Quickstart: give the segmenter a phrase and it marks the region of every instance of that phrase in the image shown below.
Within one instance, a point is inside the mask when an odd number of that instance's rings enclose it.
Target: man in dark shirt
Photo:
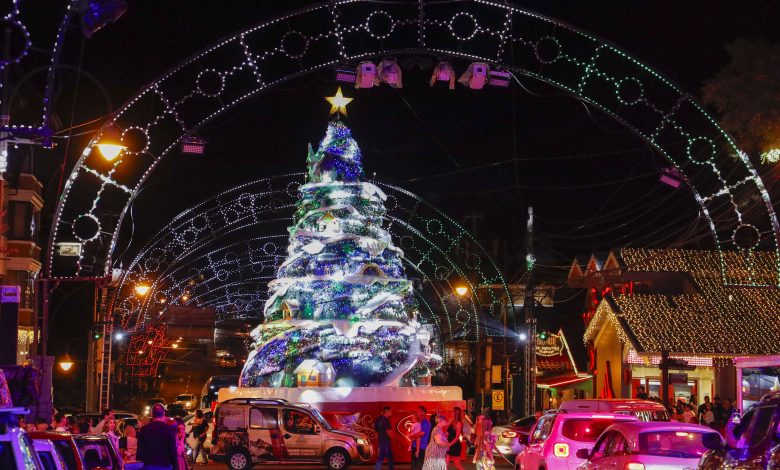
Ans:
[[[382,413],[377,420],[375,424],[375,431],[377,432],[378,448],[378,456],[375,467],[375,470],[380,470],[385,459],[387,459],[388,465],[388,469],[393,470],[394,468],[394,463],[392,451],[392,444],[390,434],[392,430],[390,419],[392,415],[392,411],[390,407],[385,406]]]
[[[708,403],[709,403],[712,407],[710,398],[708,395],[704,397],[704,402],[698,407],[697,414],[698,422],[702,424],[705,424],[703,420],[703,416],[706,412],[706,407]]]
[[[153,420],[139,431],[137,435],[137,460],[144,463],[144,470],[168,470],[177,469],[176,428],[168,423],[165,414],[165,408],[159,403],[154,405],[151,411]]]
[[[723,427],[725,424],[725,409],[721,403],[721,397],[717,394],[714,398],[713,412],[716,424],[719,427]]]
[[[636,398],[646,400],[648,399],[648,395],[646,391],[644,386],[640,385],[637,390]]]

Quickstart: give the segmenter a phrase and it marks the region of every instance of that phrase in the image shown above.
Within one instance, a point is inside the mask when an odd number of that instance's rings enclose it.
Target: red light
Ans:
[[[518,433],[517,433],[513,431],[505,431],[500,435],[504,438],[512,438],[517,437]]]
[[[644,464],[637,462],[629,462],[624,466],[624,470],[645,470],[645,468]]]

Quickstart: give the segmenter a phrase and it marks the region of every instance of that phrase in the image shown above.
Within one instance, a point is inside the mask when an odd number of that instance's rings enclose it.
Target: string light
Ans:
[[[723,356],[780,354],[780,344],[776,340],[780,327],[776,319],[780,302],[780,289],[751,288],[723,286],[718,260],[720,255],[717,251],[672,249],[654,250],[623,248],[619,253],[628,272],[680,273],[689,276],[694,285],[690,292],[674,295],[639,293],[627,295],[609,294],[599,305],[585,332],[585,342],[594,340],[607,321],[614,326],[621,342],[638,353],[643,354],[665,350],[677,353],[701,355],[711,358]],[[735,273],[741,277],[755,279],[757,285],[772,279],[776,262],[774,253],[754,252],[751,272]]]
[[[114,204],[98,204],[108,186],[121,189],[125,210],[152,170],[189,133],[218,116],[292,76],[305,74],[334,65],[389,53],[379,41],[406,40],[406,35],[415,35],[416,47],[443,56],[458,57],[500,66],[552,84],[596,106],[652,144],[679,171],[690,178],[692,191],[712,232],[720,254],[738,248],[732,238],[720,236],[751,223],[762,236],[759,244],[777,254],[780,228],[767,191],[746,155],[738,150],[733,140],[719,127],[714,118],[680,88],[648,66],[609,43],[550,18],[495,1],[477,0],[469,4],[469,10],[430,9],[420,16],[416,4],[392,9],[393,16],[383,9],[385,4],[338,0],[325,5],[314,6],[265,21],[218,42],[162,76],[129,101],[112,119],[126,129],[134,127],[160,140],[144,147],[157,149],[146,171],[130,176],[122,186],[111,176],[123,164],[121,155],[111,170],[92,167],[87,157],[94,141],[90,143],[69,177],[58,206],[46,263],[49,277],[82,274],[82,260],[96,257],[97,250],[112,250],[122,218],[114,221],[101,211]],[[73,239],[60,219],[66,214],[90,214],[100,220],[111,243],[103,243],[95,238],[85,242],[75,271],[52,272],[56,244]],[[749,250],[742,250],[742,256],[722,255],[719,260],[723,283],[738,285],[780,286],[780,255],[774,267],[774,277],[761,284],[755,279],[733,276],[731,272],[749,270],[753,259]],[[266,37],[262,42],[253,39],[295,18],[301,24],[317,24],[322,15],[331,16],[331,27],[319,32],[279,30],[275,41]],[[220,96],[197,107],[197,114],[185,120],[178,114],[200,96]],[[737,193],[764,203],[752,205],[750,221],[736,200]],[[495,57],[502,57],[509,46],[529,54],[514,54],[516,63],[496,64]],[[172,98],[167,91],[170,82],[185,83],[189,76],[192,90],[175,87],[177,98]],[[172,120],[182,128],[180,134],[155,131]],[[164,103],[159,112],[146,119],[149,99]],[[69,197],[75,187],[79,194],[98,194],[92,202]],[[192,65],[212,61],[226,64],[220,68],[202,69]],[[504,20],[490,24],[476,19],[495,13]],[[514,29],[515,18],[537,27]],[[271,61],[283,60],[290,67],[266,67]],[[448,32],[453,41],[442,40],[437,32]],[[687,144],[681,148],[669,143],[680,139]],[[495,50],[487,50],[482,42],[489,42]],[[243,56],[234,57],[233,50],[243,51]],[[230,99],[225,99],[228,87],[233,92]],[[110,251],[99,257],[110,260]]]

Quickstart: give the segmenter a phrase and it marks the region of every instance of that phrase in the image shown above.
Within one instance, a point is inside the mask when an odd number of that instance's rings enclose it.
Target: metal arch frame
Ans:
[[[732,138],[692,98],[669,80],[610,43],[552,18],[488,0],[424,1],[406,4],[368,0],[338,0],[302,9],[256,25],[220,41],[170,70],[131,99],[109,123],[137,133],[147,144],[127,154],[108,170],[91,166],[90,154],[101,133],[89,143],[68,179],[57,209],[49,243],[46,263],[48,276],[84,276],[80,259],[75,268],[54,272],[55,244],[77,240],[89,256],[101,256],[102,272],[108,271],[120,226],[129,206],[155,165],[185,136],[217,116],[274,85],[329,66],[381,55],[416,51],[488,63],[549,83],[604,111],[652,145],[683,174],[709,225],[720,256],[722,280],[729,285],[780,287],[780,226],[765,187],[746,155],[737,148]],[[109,187],[124,198],[125,207],[115,225],[102,216],[99,201]],[[753,250],[770,249],[775,255],[773,279],[756,277]],[[93,235],[78,239],[64,229],[82,216],[97,222]],[[134,119],[132,113],[140,104],[157,106],[159,112],[152,120]],[[749,246],[736,245],[737,231],[753,232],[759,241]],[[69,198],[74,189],[94,195],[91,206]],[[388,31],[378,31],[370,23],[376,13],[389,19]],[[265,50],[253,50],[259,37],[268,34],[272,43]],[[472,29],[466,35],[455,26],[456,18],[466,18]],[[286,40],[291,34],[303,39],[303,48],[295,51]],[[104,252],[99,251],[101,232],[111,235]],[[132,167],[134,159],[152,159],[148,166]],[[114,174],[135,171],[124,183]],[[84,180],[96,177],[98,183],[94,192]],[[518,36],[514,24],[521,24],[527,37]],[[190,85],[189,92],[179,92],[182,79]],[[740,249],[741,256],[724,256],[725,251]],[[213,89],[206,85],[205,76],[219,85]],[[413,39],[404,35],[404,30],[417,34]],[[323,57],[312,57],[316,48]],[[487,48],[479,40],[492,43]]]
[[[118,316],[123,330],[140,331],[155,324],[149,311],[165,308],[170,305],[195,304],[212,307],[233,294],[255,303],[254,307],[243,312],[260,312],[265,299],[256,287],[245,292],[229,292],[230,287],[256,285],[274,277],[278,266],[286,255],[273,246],[269,254],[266,244],[274,238],[287,238],[290,234],[258,233],[258,228],[270,221],[293,220],[279,213],[290,210],[292,205],[283,200],[268,214],[269,218],[260,217],[254,208],[270,200],[278,201],[282,197],[294,200],[289,188],[304,182],[303,173],[251,181],[222,192],[181,213],[144,245],[125,270],[112,293],[108,308]],[[455,334],[471,333],[469,337],[476,342],[483,336],[501,336],[482,327],[484,317],[477,294],[478,287],[484,285],[502,285],[503,289],[486,291],[491,305],[512,305],[511,294],[500,271],[484,248],[459,224],[411,192],[386,184],[376,182],[388,195],[386,222],[398,244],[407,244],[402,259],[408,270],[413,270],[430,289],[426,290],[441,306],[435,309],[417,289],[420,311],[430,316],[440,333],[446,333],[451,340]],[[472,296],[462,299],[453,297],[453,282],[469,282]],[[150,283],[150,289],[141,300],[134,293],[134,285],[139,282]],[[182,235],[192,229],[198,219],[204,225],[192,240],[185,241]],[[250,234],[250,238],[242,236],[228,244],[222,244],[223,236],[240,232]],[[241,205],[244,213],[235,213],[229,221],[223,218],[225,209]],[[194,284],[189,284],[194,273],[207,274]],[[233,317],[230,311],[217,312],[228,318],[242,318],[241,311]],[[258,258],[260,251],[273,260],[270,264]],[[466,254],[462,244],[467,239],[472,249]],[[179,302],[186,288],[190,290],[186,301]],[[467,254],[472,261],[457,262]],[[227,266],[224,278],[218,273]],[[467,271],[478,277],[470,280]],[[236,256],[228,260],[225,255],[231,253]],[[244,246],[243,255],[235,249]],[[165,297],[165,303],[158,302],[161,295]],[[209,285],[213,280],[219,289]]]

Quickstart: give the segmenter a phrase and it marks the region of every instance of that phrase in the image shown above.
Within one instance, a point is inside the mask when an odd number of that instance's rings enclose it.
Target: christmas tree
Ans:
[[[375,184],[361,181],[363,174],[360,151],[347,126],[339,120],[329,122],[326,134],[315,152],[309,146],[307,182],[300,186],[294,225],[290,227],[288,256],[278,270],[277,278],[269,283],[269,297],[264,308],[264,322],[252,332],[252,349],[242,372],[240,382],[242,386],[327,386],[416,385],[440,364],[441,358],[432,351],[430,329],[420,324],[411,280],[406,278],[402,264],[403,251],[393,245],[390,233],[382,226],[386,196]]]

